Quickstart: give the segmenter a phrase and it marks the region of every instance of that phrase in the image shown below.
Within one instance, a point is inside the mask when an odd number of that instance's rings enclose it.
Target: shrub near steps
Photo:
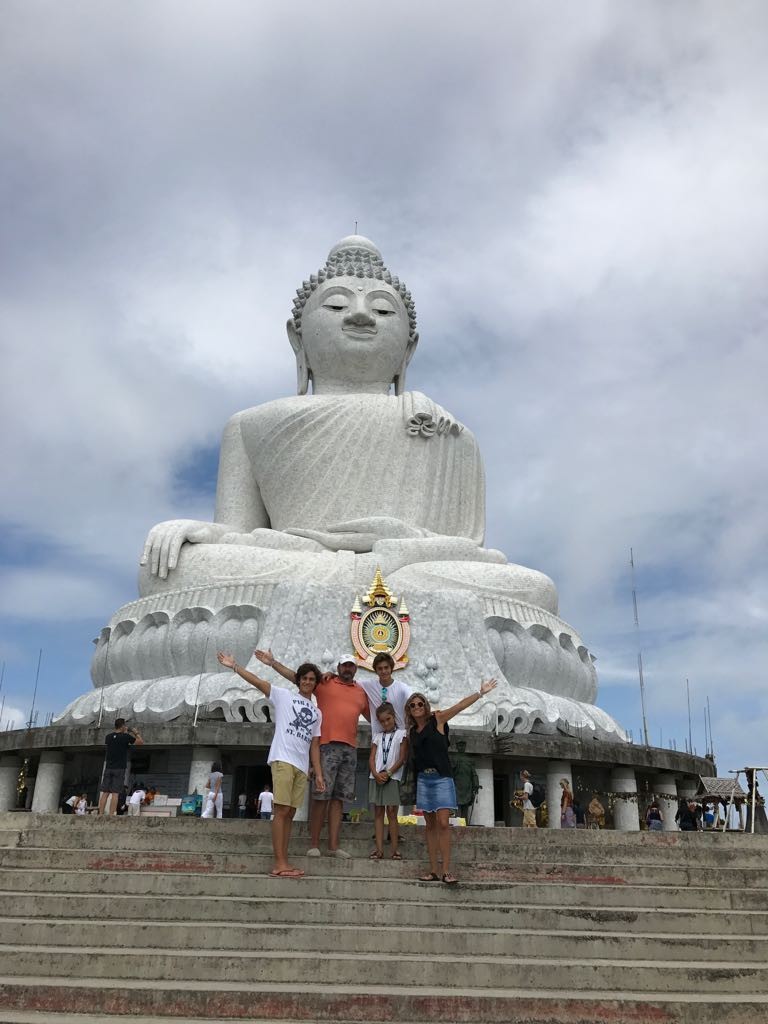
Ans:
[[[64,1013],[160,1019],[440,1022],[681,1022],[755,1024],[768,1021],[768,846],[764,837],[466,829],[457,832],[455,867],[463,882],[455,888],[415,880],[424,867],[423,833],[417,827],[405,831],[404,862],[369,862],[371,824],[345,826],[344,843],[354,860],[305,859],[306,827],[297,825],[291,849],[308,875],[299,880],[269,878],[269,823],[231,820],[111,819],[5,814],[0,819],[0,1023],[35,1019],[65,1023]]]

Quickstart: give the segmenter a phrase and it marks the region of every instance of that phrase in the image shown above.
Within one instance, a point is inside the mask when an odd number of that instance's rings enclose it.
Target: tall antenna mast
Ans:
[[[27,724],[27,729],[31,729],[36,724],[35,711],[36,698],[38,686],[41,662],[42,654],[42,648],[40,648],[38,660],[34,687],[32,703],[29,720]]]
[[[708,721],[709,730],[709,749],[704,753],[711,754],[714,758],[714,745],[712,735],[711,714],[709,697],[707,694],[706,701],[706,713]]]
[[[637,656],[642,718],[643,733],[645,747],[649,746],[646,711],[644,682],[638,611],[635,581],[635,570],[633,554],[633,549],[630,547],[630,557],[631,577],[633,606],[638,652]]]
[[[692,741],[691,714],[690,693],[689,680],[686,676],[687,707],[688,709],[688,726],[689,748],[692,753]]]

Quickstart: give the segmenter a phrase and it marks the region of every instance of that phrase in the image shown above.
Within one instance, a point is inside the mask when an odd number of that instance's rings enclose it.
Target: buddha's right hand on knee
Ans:
[[[233,532],[231,526],[184,519],[163,522],[153,527],[148,534],[140,562],[142,566],[149,565],[150,573],[163,579],[167,578],[169,572],[176,567],[181,547],[185,543],[217,543],[225,534]]]

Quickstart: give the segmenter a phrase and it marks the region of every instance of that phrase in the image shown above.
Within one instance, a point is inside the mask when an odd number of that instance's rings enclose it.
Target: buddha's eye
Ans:
[[[382,307],[374,307],[373,311],[378,315],[385,317],[395,315],[395,311],[391,309]]]
[[[327,308],[337,312],[342,311],[347,307],[343,304],[337,304],[329,302],[324,303],[324,308]]]

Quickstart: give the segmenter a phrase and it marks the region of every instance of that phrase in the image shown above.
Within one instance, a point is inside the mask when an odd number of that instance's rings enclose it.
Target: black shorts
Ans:
[[[101,792],[110,793],[120,793],[125,783],[126,768],[105,768],[103,774],[100,788]]]

